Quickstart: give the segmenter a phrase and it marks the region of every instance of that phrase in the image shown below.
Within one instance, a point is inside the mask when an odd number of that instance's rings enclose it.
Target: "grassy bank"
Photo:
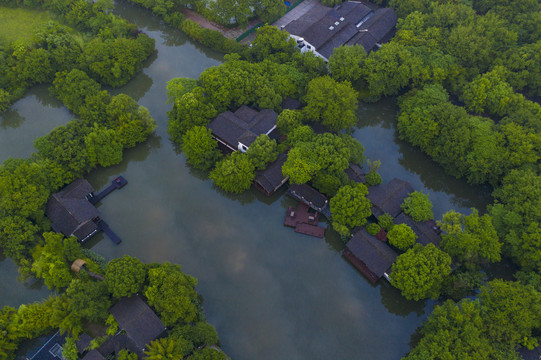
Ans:
[[[30,40],[36,27],[37,26],[54,18],[53,15],[46,11],[41,11],[32,9],[0,7],[0,33],[0,42],[11,42],[19,39],[24,40]]]

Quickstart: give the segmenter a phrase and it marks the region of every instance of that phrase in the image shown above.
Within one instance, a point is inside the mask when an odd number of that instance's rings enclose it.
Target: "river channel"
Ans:
[[[114,12],[137,25],[156,41],[157,52],[147,63],[142,73],[117,92],[127,93],[148,109],[159,125],[155,135],[146,143],[126,152],[124,161],[117,166],[93,171],[88,178],[97,191],[105,186],[120,173],[130,182],[127,186],[111,194],[98,205],[103,217],[124,241],[117,247],[103,234],[96,237],[87,245],[108,259],[128,254],[147,262],[171,261],[182,265],[183,270],[199,280],[197,289],[203,295],[206,318],[218,331],[224,351],[236,360],[317,359],[356,359],[395,360],[408,352],[411,335],[431,311],[435,302],[408,302],[388,284],[383,281],[374,286],[340,256],[341,242],[333,231],[327,230],[325,241],[298,234],[282,226],[285,210],[293,202],[283,196],[284,190],[269,199],[252,190],[239,196],[227,195],[214,188],[207,178],[185,166],[185,158],[169,140],[166,131],[166,113],[171,107],[166,101],[165,82],[174,77],[197,77],[204,69],[221,63],[222,56],[191,42],[182,32],[168,28],[146,10],[120,2]],[[382,160],[380,171],[385,183],[395,176],[410,181],[415,189],[424,191],[430,195],[437,218],[450,209],[467,212],[471,206],[483,211],[490,199],[485,188],[473,188],[444,174],[442,170],[417,150],[397,139],[394,128],[396,109],[392,99],[359,107],[359,127],[353,134],[365,147],[368,158]],[[10,111],[0,116],[0,161],[10,157],[25,157],[32,153],[32,139],[71,119],[69,112],[48,95],[45,88],[37,88],[15,104]],[[49,293],[44,287],[15,284],[16,268],[10,260],[0,261],[0,305],[17,305],[42,298]]]

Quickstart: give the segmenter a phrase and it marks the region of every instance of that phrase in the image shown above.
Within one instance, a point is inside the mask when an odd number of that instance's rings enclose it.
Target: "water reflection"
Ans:
[[[407,316],[413,313],[418,317],[424,315],[426,312],[426,305],[427,301],[417,301],[407,300],[402,297],[399,290],[395,288],[385,281],[381,281],[380,288],[381,302],[389,312],[397,315],[403,317]]]
[[[42,300],[52,293],[44,286],[42,281],[30,280],[24,283],[17,280],[19,274],[15,263],[11,259],[7,258],[0,254],[0,306],[8,305],[9,306],[17,307],[21,304]]]
[[[421,190],[428,194],[434,206],[434,212],[436,219],[441,218],[442,214],[452,209],[466,213],[470,213],[470,208],[474,207],[483,212],[490,201],[490,188],[483,186],[470,186],[463,180],[457,179],[444,173],[443,169],[418,149],[399,139],[395,129],[395,120],[397,108],[394,99],[384,99],[375,104],[360,104],[358,115],[360,119],[357,129],[353,132],[352,136],[359,140],[365,148],[365,155],[372,160],[381,160],[380,173],[385,183],[396,177],[409,181],[416,190]]]
[[[5,130],[9,129],[7,128],[15,129],[22,125],[22,124],[25,119],[25,118],[20,115],[18,111],[12,108],[11,108],[6,111],[0,115],[0,127]]]

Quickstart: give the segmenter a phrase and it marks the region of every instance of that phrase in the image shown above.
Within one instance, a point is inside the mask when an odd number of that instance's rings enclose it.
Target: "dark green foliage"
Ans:
[[[167,87],[166,85],[168,99],[168,103],[173,103],[183,95],[192,91],[197,85],[197,80],[189,78],[173,78],[167,82]]]
[[[141,261],[136,258],[125,255],[121,258],[113,259],[107,264],[105,274],[105,282],[110,293],[116,298],[127,297],[140,291],[145,281],[147,273],[146,266]]]
[[[404,212],[412,217],[416,221],[424,221],[428,220],[433,219],[434,216],[432,210],[433,206],[429,199],[428,195],[418,191],[414,191],[413,193],[409,194],[402,204],[401,207]]]
[[[111,306],[111,302],[109,298],[109,292],[105,283],[100,281],[83,281],[79,279],[73,279],[66,290],[66,294],[69,299],[69,310],[79,316],[96,323],[105,320],[108,315],[108,310]]]
[[[377,171],[372,171],[374,172],[369,172],[365,177],[367,186],[373,186],[378,185],[382,183],[382,179],[380,175]]]
[[[420,244],[416,244],[405,253],[399,256],[392,267],[391,284],[401,290],[403,296],[410,300],[419,300],[427,298],[436,299],[441,293],[444,282],[451,271],[451,257],[441,250],[430,243],[424,247]]]
[[[226,355],[224,353],[208,347],[207,348],[199,349],[194,352],[192,356],[188,357],[187,360],[226,360],[228,359]]]
[[[224,37],[219,31],[203,28],[198,24],[189,19],[187,19],[182,21],[180,28],[184,32],[193,40],[222,53],[233,53],[242,51],[243,46],[235,41],[235,40]]]
[[[387,238],[389,239],[389,243],[394,246],[400,250],[405,251],[414,245],[417,238],[417,236],[409,226],[405,224],[399,224],[394,226],[388,233]]]
[[[246,153],[254,165],[257,170],[262,170],[266,168],[267,164],[271,163],[277,159],[278,153],[276,140],[271,140],[268,135],[263,134],[258,136],[254,142],[250,145]]]
[[[215,169],[208,175],[215,185],[226,192],[237,193],[241,193],[249,189],[255,176],[255,167],[252,161],[247,155],[237,151],[217,163]]]
[[[55,80],[53,81],[54,89],[54,95],[64,103],[66,107],[76,113],[79,113],[84,105],[86,97],[95,95],[100,91],[101,87],[97,82],[93,80],[84,72],[80,70],[75,69],[70,71],[64,71],[56,74]]]
[[[203,346],[207,346],[216,345],[218,342],[218,336],[215,328],[211,325],[205,322],[197,322],[194,324],[189,324],[181,326],[176,327],[170,331],[170,336],[177,339],[184,339],[188,340],[193,343],[194,347],[199,348]]]
[[[205,171],[211,169],[222,156],[217,147],[217,141],[212,138],[210,130],[202,126],[194,126],[186,132],[186,133],[182,138],[182,149],[186,157],[186,161],[192,166],[197,169]]]
[[[364,184],[355,184],[354,186],[346,185],[340,188],[335,196],[330,201],[330,208],[332,216],[332,222],[333,228],[343,236],[347,236],[354,227],[364,225],[371,214],[371,203],[366,197],[368,190]]]
[[[149,269],[148,274],[148,285],[145,289],[144,292],[149,304],[155,308],[164,324],[170,326],[176,323],[190,323],[197,320],[197,311],[198,303],[197,294],[195,290],[197,283],[197,279],[182,273],[180,265],[172,265],[167,262],[162,265]]]
[[[201,126],[206,127],[212,118],[219,114],[218,113],[212,104],[208,104],[201,95],[201,91],[193,91],[185,94],[175,101],[173,108],[169,114],[168,129],[168,133],[173,141],[178,143],[182,142],[182,135],[186,133],[189,129],[195,126]]]
[[[357,99],[358,95],[349,82],[340,83],[327,76],[314,79],[309,83],[307,93],[304,100],[308,105],[303,109],[303,113],[306,119],[321,123],[332,131],[338,132],[343,129],[349,128],[357,123],[357,118],[354,113],[357,107]]]

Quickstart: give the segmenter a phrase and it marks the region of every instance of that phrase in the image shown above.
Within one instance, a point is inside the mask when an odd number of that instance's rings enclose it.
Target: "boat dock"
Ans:
[[[319,218],[319,213],[310,211],[310,207],[304,203],[300,202],[295,210],[291,206],[287,208],[286,216],[284,222],[284,226],[292,227],[295,228],[295,232],[318,237],[323,238],[324,236],[325,228],[318,226]]]
[[[108,187],[99,193],[100,194],[94,195],[93,193],[89,194],[88,199],[89,202],[94,205],[96,204],[112,192],[117,189],[119,189],[126,185],[128,183],[126,179],[121,176],[119,176],[114,179]]]

